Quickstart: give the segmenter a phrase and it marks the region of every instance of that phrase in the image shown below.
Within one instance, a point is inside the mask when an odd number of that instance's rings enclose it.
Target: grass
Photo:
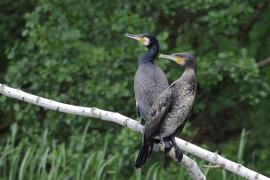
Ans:
[[[49,142],[49,138],[47,136],[49,130],[45,130],[43,135],[40,139],[39,143],[31,143],[28,138],[24,138],[17,142],[16,139],[17,128],[12,126],[12,133],[5,142],[0,145],[0,179],[3,180],[58,180],[62,179],[69,180],[104,179],[110,179],[114,180],[123,179],[130,179],[139,180],[143,179],[148,180],[171,179],[189,179],[189,176],[185,169],[171,160],[168,166],[164,168],[163,160],[160,160],[160,154],[148,161],[147,165],[143,169],[135,170],[131,165],[135,157],[136,153],[134,149],[132,151],[131,157],[127,158],[122,155],[120,151],[116,152],[110,149],[114,146],[110,143],[110,135],[108,134],[103,138],[104,142],[102,147],[97,151],[91,150],[86,138],[89,125],[89,123],[80,137],[75,140],[76,142],[58,144],[53,141]],[[226,179],[238,180],[243,179],[224,170],[218,169],[211,169],[203,168],[202,166],[205,162],[199,159],[191,157],[196,160],[209,179],[219,179],[228,180]],[[237,160],[239,163],[243,163],[244,148],[246,141],[246,131],[243,130],[239,144]],[[73,143],[73,146],[68,145]]]
[[[86,144],[85,137],[88,126],[87,126],[81,138],[80,142],[78,142],[78,147],[74,148],[69,148],[66,144],[48,145],[47,139],[46,135],[47,131],[44,132],[44,136],[39,144],[31,144],[27,139],[22,141],[15,145],[15,135],[12,135],[5,145],[1,146],[0,167],[0,179],[15,180],[23,180],[25,179],[30,180],[38,179],[43,180],[66,179],[73,179],[77,180],[88,179],[106,179],[109,177],[115,179],[120,176],[118,169],[121,169],[119,162],[121,162],[122,157],[118,154],[110,156],[106,156],[108,144],[108,138],[105,136],[105,142],[102,151],[92,152],[93,151],[84,152],[84,147]]]

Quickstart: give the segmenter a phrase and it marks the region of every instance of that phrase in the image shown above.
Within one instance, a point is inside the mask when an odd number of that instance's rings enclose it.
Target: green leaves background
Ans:
[[[180,1],[171,0],[165,1],[138,1],[134,2],[126,1],[77,1],[73,0],[53,1],[21,0],[13,3],[4,0],[0,5],[2,10],[0,14],[1,23],[0,28],[1,35],[0,56],[0,81],[11,86],[19,88],[31,93],[66,103],[85,106],[94,106],[112,111],[116,111],[136,119],[135,104],[133,90],[133,79],[137,66],[137,60],[147,49],[122,36],[125,32],[134,33],[147,32],[156,36],[160,42],[161,52],[170,53],[187,51],[195,55],[197,62],[197,77],[199,85],[195,106],[188,125],[181,136],[195,143],[203,143],[209,149],[218,150],[227,155],[232,159],[236,158],[232,152],[237,152],[240,135],[243,128],[249,131],[246,152],[242,157],[245,163],[256,170],[270,174],[270,169],[261,163],[270,157],[269,149],[270,145],[267,139],[270,135],[266,130],[269,126],[269,84],[270,78],[269,67],[258,68],[257,62],[266,58],[270,55],[269,16],[269,2],[256,0],[244,1],[221,0],[193,1],[184,0]],[[39,142],[45,129],[50,146],[65,143],[68,151],[69,144],[76,144],[82,138],[82,134],[88,121],[87,118],[67,115],[49,111],[0,96],[0,106],[1,142],[3,146],[11,135],[10,130],[14,123],[17,128],[16,145],[25,142],[30,146]],[[140,137],[136,134],[113,124],[91,119],[90,125],[86,132],[87,141],[83,153],[87,155],[88,151],[98,152],[104,149],[105,135],[110,143],[110,148],[106,149],[106,157],[119,152],[119,157],[123,156],[121,168],[130,167],[120,173],[125,177],[138,177],[131,168],[133,160],[140,144]],[[165,60],[156,60],[172,83],[181,73],[181,69],[176,65]],[[172,172],[179,167],[171,162],[163,166],[170,166]],[[158,155],[148,164],[163,160]],[[147,166],[142,172],[142,177],[146,176]]]

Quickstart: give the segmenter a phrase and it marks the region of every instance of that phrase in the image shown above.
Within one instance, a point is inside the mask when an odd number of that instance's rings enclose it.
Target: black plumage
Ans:
[[[166,90],[169,85],[166,77],[162,70],[156,65],[152,62],[151,62],[139,65],[138,69],[134,78],[134,88],[136,103],[137,109],[143,120],[146,120],[147,116],[148,113],[152,106],[155,101],[164,90]]]
[[[178,53],[171,55],[160,55],[162,57],[173,60],[180,65],[185,67],[184,71],[180,78],[173,82],[158,98],[155,102],[150,110],[146,119],[145,125],[143,147],[145,147],[153,141],[153,139],[159,140],[162,142],[164,141],[166,145],[166,152],[173,146],[175,149],[176,156],[179,162],[182,160],[182,154],[180,150],[176,145],[175,141],[175,137],[176,133],[182,130],[185,124],[187,118],[191,110],[192,106],[195,96],[197,85],[195,75],[196,64],[195,60],[191,55],[184,53]],[[137,159],[136,163],[136,167],[140,167],[146,162],[147,156],[143,153],[147,152],[147,148],[142,148],[142,151],[138,154],[142,154]]]
[[[158,41],[155,37],[145,34],[139,34],[135,35],[126,33],[125,36],[134,39],[138,41],[148,48],[148,51],[144,54],[142,58],[139,59],[138,66],[134,79],[134,88],[136,103],[137,110],[141,118],[145,121],[146,115],[147,117],[148,112],[155,101],[162,92],[169,87],[168,81],[164,73],[154,62],[155,59],[159,52],[159,45]]]
[[[158,98],[161,93],[169,87],[168,81],[164,73],[154,62],[155,59],[159,52],[159,45],[158,40],[154,37],[150,35],[144,34],[139,34],[135,35],[126,33],[125,36],[134,39],[138,41],[148,48],[148,50],[143,57],[139,59],[137,71],[134,78],[134,88],[136,103],[136,107],[139,115],[142,119],[142,125],[147,119],[147,115],[156,99]],[[145,159],[151,154],[153,147],[154,143],[152,140],[151,143],[148,143],[147,146],[144,146],[143,155]]]

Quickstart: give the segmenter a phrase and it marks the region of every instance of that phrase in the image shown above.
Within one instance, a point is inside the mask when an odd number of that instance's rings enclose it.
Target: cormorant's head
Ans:
[[[145,33],[141,34],[131,34],[125,33],[125,36],[129,38],[137,40],[139,42],[148,48],[154,45],[159,45],[158,40],[153,36],[149,35]]]
[[[175,61],[178,64],[185,67],[189,67],[196,68],[196,63],[195,59],[191,54],[185,53],[176,53],[174,54],[168,55],[160,54],[159,56],[160,58],[164,58]]]

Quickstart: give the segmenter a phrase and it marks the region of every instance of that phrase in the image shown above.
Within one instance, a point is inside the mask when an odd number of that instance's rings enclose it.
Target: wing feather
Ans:
[[[171,89],[170,87],[160,95],[154,103],[148,114],[148,121],[145,122],[145,132],[144,134],[146,139],[148,139],[157,133],[158,130],[164,118],[168,112],[169,112],[172,98],[172,94]]]

